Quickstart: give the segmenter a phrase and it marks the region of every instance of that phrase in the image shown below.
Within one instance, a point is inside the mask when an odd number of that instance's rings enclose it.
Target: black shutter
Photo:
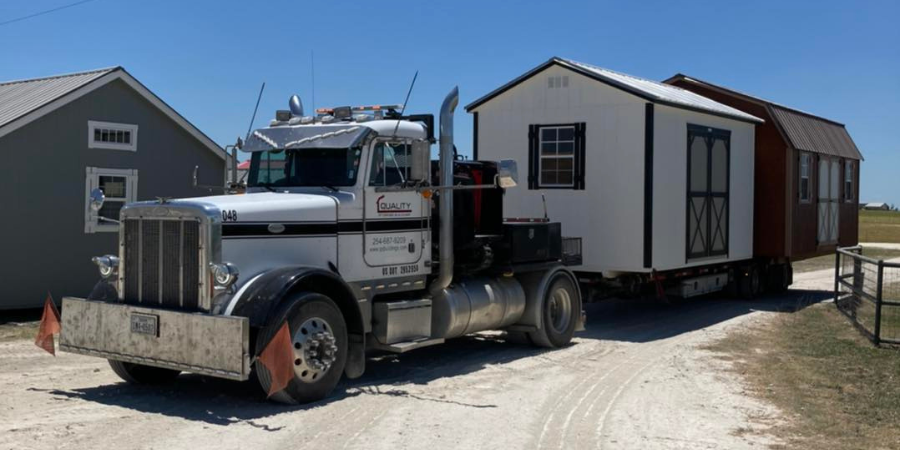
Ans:
[[[537,189],[537,175],[538,165],[537,160],[538,154],[537,143],[538,125],[529,125],[528,141],[529,145],[528,150],[528,189],[532,190]]]
[[[586,158],[586,154],[585,150],[586,146],[585,140],[586,130],[586,123],[583,122],[575,124],[575,153],[573,162],[575,171],[574,184],[573,188],[576,190],[585,190]]]

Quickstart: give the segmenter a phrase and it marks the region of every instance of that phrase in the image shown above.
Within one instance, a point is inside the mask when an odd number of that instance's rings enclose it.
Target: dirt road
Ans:
[[[761,448],[768,442],[751,432],[778,418],[777,411],[742,394],[741,383],[707,352],[698,347],[735,328],[791,308],[810,298],[823,299],[824,295],[796,292],[787,295],[749,302],[708,298],[666,307],[655,302],[617,301],[588,305],[588,327],[568,349],[546,351],[505,343],[500,334],[483,334],[398,356],[386,355],[369,359],[365,377],[341,384],[331,400],[301,407],[286,407],[265,402],[253,384],[228,382],[185,374],[171,387],[135,387],[119,382],[103,360],[66,354],[53,359],[25,341],[0,343],[0,448],[111,448],[199,449],[261,448],[386,449],[409,448],[641,448]]]

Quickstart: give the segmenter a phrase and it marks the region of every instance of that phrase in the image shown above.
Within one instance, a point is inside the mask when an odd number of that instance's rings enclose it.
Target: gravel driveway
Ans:
[[[330,400],[302,407],[289,407],[265,402],[254,384],[230,382],[183,374],[172,387],[135,387],[119,382],[103,360],[67,354],[52,358],[25,341],[0,343],[0,448],[122,448],[191,449],[271,448],[372,449],[421,448],[641,448],[758,448],[770,442],[752,432],[779,418],[776,410],[742,394],[741,382],[722,363],[700,347],[734,328],[786,311],[810,298],[823,299],[825,295],[793,290],[787,295],[750,302],[705,298],[665,306],[653,301],[611,301],[587,306],[588,328],[566,349],[546,351],[504,342],[501,334],[481,334],[454,340],[447,344],[403,354],[371,357],[365,377],[343,383]],[[802,286],[828,289],[829,278],[823,274],[803,274]]]

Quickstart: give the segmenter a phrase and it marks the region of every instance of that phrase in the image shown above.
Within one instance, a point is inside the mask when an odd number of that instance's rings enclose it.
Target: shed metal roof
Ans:
[[[651,80],[637,77],[565,58],[553,57],[548,61],[475,101],[466,106],[466,110],[470,111],[547,68],[553,65],[559,65],[596,80],[623,90],[649,101],[679,108],[686,109],[722,116],[753,123],[762,123],[763,120],[752,115],[681,88]]]
[[[109,73],[117,68],[113,67],[77,73],[40,78],[14,81],[0,83],[0,127],[5,125],[32,111]]]
[[[203,144],[220,158],[225,159],[226,155],[222,148],[132,76],[121,66],[62,75],[31,79],[4,82],[0,82],[0,138],[33,121],[106,84],[115,80],[121,80]]]
[[[683,81],[747,100],[765,107],[784,137],[793,148],[803,151],[858,160],[864,159],[845,127],[842,123],[738,91],[682,74],[677,74],[664,82]]]

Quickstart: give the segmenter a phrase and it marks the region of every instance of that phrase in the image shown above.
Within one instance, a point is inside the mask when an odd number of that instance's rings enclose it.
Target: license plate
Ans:
[[[137,334],[143,334],[158,337],[159,324],[158,321],[158,316],[154,315],[138,313],[132,313],[131,318],[131,332]]]

